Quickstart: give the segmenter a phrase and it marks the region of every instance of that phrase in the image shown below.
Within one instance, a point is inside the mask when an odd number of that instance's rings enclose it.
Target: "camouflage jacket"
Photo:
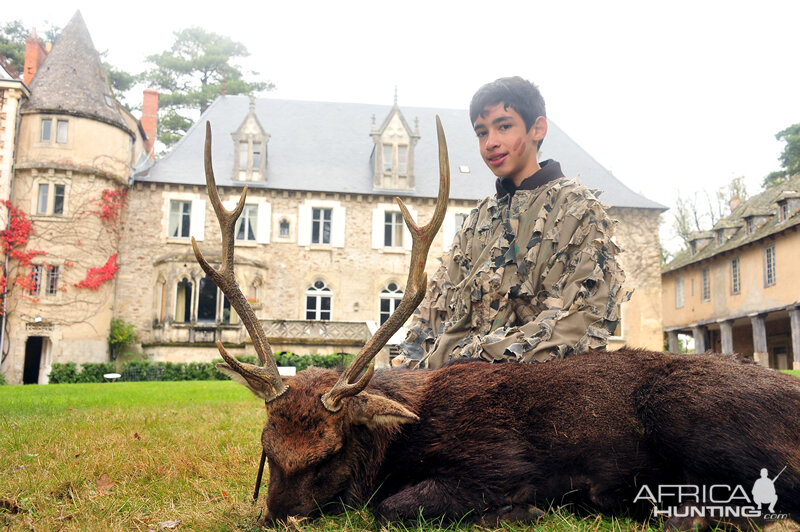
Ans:
[[[593,193],[572,179],[560,178],[531,190],[519,190],[513,195],[487,197],[465,220],[441,266],[429,282],[426,297],[414,314],[397,362],[405,366],[438,368],[453,357],[480,357],[492,361],[512,360],[526,362],[546,361],[606,345],[609,332],[615,329],[618,319],[618,305],[630,296],[622,287],[625,277],[615,258],[619,250],[611,239],[615,225]]]

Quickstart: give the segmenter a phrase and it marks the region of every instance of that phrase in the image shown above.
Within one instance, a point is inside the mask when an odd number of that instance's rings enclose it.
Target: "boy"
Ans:
[[[611,240],[614,225],[593,193],[575,181],[565,178],[557,161],[538,162],[538,151],[547,133],[545,104],[536,86],[519,77],[502,78],[481,87],[473,97],[469,111],[483,160],[497,177],[495,194],[483,200],[464,222],[441,266],[429,282],[428,293],[411,320],[409,332],[393,365],[436,368],[455,357],[479,357],[492,361],[543,362],[593,348],[603,348],[618,321],[618,305],[630,296],[621,288],[625,276],[614,258],[619,249]]]

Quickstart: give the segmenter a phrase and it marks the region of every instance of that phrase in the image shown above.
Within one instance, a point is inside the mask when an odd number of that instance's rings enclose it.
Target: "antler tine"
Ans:
[[[401,301],[394,312],[365,345],[350,365],[342,374],[331,390],[322,396],[322,402],[327,409],[333,412],[340,410],[342,399],[360,393],[368,384],[374,373],[374,364],[367,367],[392,336],[405,322],[421,302],[424,297],[427,285],[427,277],[424,270],[429,248],[444,219],[449,196],[449,161],[445,137],[438,114],[436,120],[439,155],[440,180],[438,197],[434,214],[431,220],[426,226],[420,227],[413,220],[406,206],[399,198],[395,198],[401,210],[405,222],[412,236],[413,240],[409,273],[405,291]]]
[[[255,350],[263,367],[252,371],[273,390],[273,396],[267,400],[275,399],[288,389],[280,377],[271,348],[254,312],[241,291],[234,275],[234,242],[235,224],[244,207],[248,188],[245,186],[237,205],[233,211],[226,210],[221,202],[214,178],[211,151],[211,126],[207,121],[204,158],[207,191],[219,223],[222,236],[222,263],[219,270],[214,269],[203,256],[194,238],[190,239],[197,260],[207,275],[220,288],[242,320],[253,342]],[[220,342],[216,343],[225,361],[232,360]]]

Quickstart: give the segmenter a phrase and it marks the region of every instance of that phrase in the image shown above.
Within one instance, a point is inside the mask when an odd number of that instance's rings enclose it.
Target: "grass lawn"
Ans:
[[[240,385],[227,381],[193,381],[0,387],[0,530],[160,530],[180,519],[177,530],[258,530],[256,523],[264,508],[265,480],[259,505],[251,505],[252,490],[260,454],[259,436],[263,420],[263,404]],[[551,513],[535,530],[651,530],[646,526],[632,521],[598,517],[577,518],[562,510]],[[314,530],[381,530],[368,511],[361,509],[343,515],[292,524],[291,529]],[[429,522],[413,529],[429,530],[438,528]],[[450,527],[463,530],[489,530],[476,526]],[[527,527],[506,525],[502,530],[523,530]],[[389,526],[389,531],[410,529],[403,527]]]

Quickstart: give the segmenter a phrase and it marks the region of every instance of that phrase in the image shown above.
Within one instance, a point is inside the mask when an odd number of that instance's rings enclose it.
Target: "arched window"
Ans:
[[[198,306],[197,317],[198,321],[209,321],[213,322],[216,320],[217,302],[217,286],[208,278],[201,278],[199,284]]]
[[[189,322],[191,318],[192,283],[186,278],[177,283],[175,322]]]
[[[323,280],[317,280],[306,290],[306,320],[321,320],[326,321],[331,320],[331,311],[332,293]]]
[[[389,317],[394,312],[403,296],[403,292],[396,283],[391,282],[380,292],[380,324],[382,325]]]

